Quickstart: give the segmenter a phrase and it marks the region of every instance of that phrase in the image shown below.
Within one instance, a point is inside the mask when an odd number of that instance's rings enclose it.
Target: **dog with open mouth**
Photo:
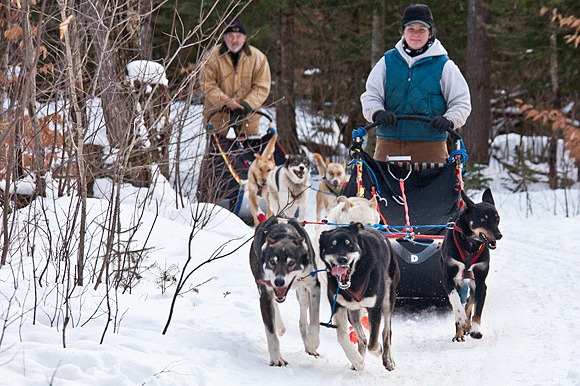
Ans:
[[[321,259],[325,264],[327,275],[327,295],[334,312],[332,320],[337,331],[337,339],[351,363],[354,370],[363,371],[365,366],[364,357],[367,350],[377,356],[382,357],[384,367],[390,371],[396,367],[391,352],[391,316],[396,302],[396,289],[400,276],[397,260],[390,244],[378,230],[364,226],[360,223],[353,223],[348,226],[340,227],[321,233],[319,242]],[[364,309],[368,311],[369,331],[368,345],[361,321],[361,314]],[[358,349],[349,341],[349,320],[356,332],[358,339]],[[378,338],[382,318],[384,322],[382,346]]]
[[[277,304],[284,302],[290,289],[296,290],[300,308],[299,327],[306,353],[318,357],[317,349],[319,345],[319,331],[320,285],[314,272],[314,252],[311,242],[307,233],[297,220],[283,216],[274,216],[261,223],[256,227],[255,234],[250,251],[250,266],[258,287],[262,317],[265,327],[271,366],[284,366],[288,364],[281,356],[278,336],[282,336],[286,330]]]
[[[278,166],[268,174],[266,196],[268,204],[268,210],[267,217],[283,214],[289,217],[294,217],[298,210],[298,220],[302,222],[305,218],[308,195],[310,187],[310,160],[304,155],[287,155],[285,163]]]
[[[464,341],[467,334],[476,339],[482,339],[481,326],[481,317],[486,295],[487,287],[485,281],[489,271],[490,251],[496,248],[496,241],[502,239],[502,234],[499,229],[500,218],[490,189],[486,189],[483,194],[482,202],[476,204],[462,191],[461,196],[465,206],[461,211],[457,220],[447,231],[441,248],[443,273],[443,283],[455,316],[456,332],[453,341]]]

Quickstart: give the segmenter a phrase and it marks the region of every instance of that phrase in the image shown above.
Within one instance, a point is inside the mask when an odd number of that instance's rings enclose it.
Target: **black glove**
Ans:
[[[445,131],[449,130],[453,129],[453,123],[447,119],[442,116],[436,116],[431,120],[430,124],[430,128],[435,130],[440,133],[447,132]]]
[[[385,127],[392,126],[396,126],[397,122],[397,118],[395,114],[391,111],[380,110],[376,112],[372,115],[373,122],[378,122],[381,126]]]
[[[240,105],[242,105],[244,109],[243,110],[243,114],[246,115],[250,114],[252,111],[252,109],[248,103],[244,101],[242,101],[241,100]]]

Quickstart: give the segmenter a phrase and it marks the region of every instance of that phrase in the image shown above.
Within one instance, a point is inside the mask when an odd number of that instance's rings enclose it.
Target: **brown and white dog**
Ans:
[[[319,153],[313,153],[313,157],[315,161],[318,173],[322,178],[316,195],[317,213],[317,221],[321,221],[326,213],[328,213],[338,203],[337,199],[341,194],[343,187],[347,183],[346,168],[346,163],[334,163],[327,160],[325,161]]]
[[[255,159],[251,164],[248,171],[248,180],[247,184],[248,196],[250,204],[251,213],[254,221],[254,226],[257,226],[260,222],[259,215],[262,214],[258,203],[259,197],[266,197],[266,187],[268,175],[275,167],[274,153],[277,139],[277,134],[274,134],[270,139],[261,154],[255,153]],[[265,221],[265,215],[263,219]]]

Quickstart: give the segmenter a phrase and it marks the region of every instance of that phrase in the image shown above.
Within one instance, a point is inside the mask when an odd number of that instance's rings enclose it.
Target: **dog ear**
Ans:
[[[464,202],[465,202],[466,206],[471,206],[475,205],[473,201],[469,198],[463,190],[461,190],[461,197]]]
[[[362,223],[358,222],[351,222],[349,226],[349,230],[353,231],[351,232],[358,233],[360,230],[364,229],[364,225]]]
[[[323,231],[320,235],[319,239],[319,243],[320,253],[323,249],[323,246],[327,244],[328,235],[329,231]]]
[[[352,206],[353,208],[353,206],[352,202],[347,199],[343,202],[345,202],[345,204],[342,209],[342,211],[346,211],[350,209]]]
[[[369,199],[368,203],[369,201],[369,206],[372,208],[376,208],[377,206],[377,198],[376,198],[377,196],[376,195],[374,196],[370,199]]]
[[[261,157],[262,156],[258,153],[255,153],[254,155],[255,159],[260,159]]]
[[[345,196],[341,195],[342,196],[338,196],[337,201],[338,203],[347,202],[348,200],[349,199]]]
[[[486,202],[494,206],[495,206],[494,199],[490,188],[486,188],[484,192],[483,193],[482,201],[485,202]]]
[[[294,244],[299,246],[302,245],[302,244],[304,240],[302,237],[298,237],[293,240]]]

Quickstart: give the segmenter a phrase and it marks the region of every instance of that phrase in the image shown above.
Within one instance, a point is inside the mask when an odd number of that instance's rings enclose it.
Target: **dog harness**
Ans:
[[[463,230],[455,223],[453,227],[453,238],[456,246],[464,263],[464,269],[462,275],[463,278],[466,278],[466,270],[470,272],[470,278],[473,279],[473,272],[468,269],[477,262],[478,258],[480,257],[483,252],[485,244],[486,243],[482,242],[477,251],[473,254],[469,254],[466,250],[461,248],[458,241],[457,233],[464,235]]]
[[[350,287],[344,290],[344,291],[352,297],[358,302],[361,302],[363,298],[363,294],[366,289],[367,289],[369,280],[370,274],[366,276],[365,280],[357,291],[353,291]]]

